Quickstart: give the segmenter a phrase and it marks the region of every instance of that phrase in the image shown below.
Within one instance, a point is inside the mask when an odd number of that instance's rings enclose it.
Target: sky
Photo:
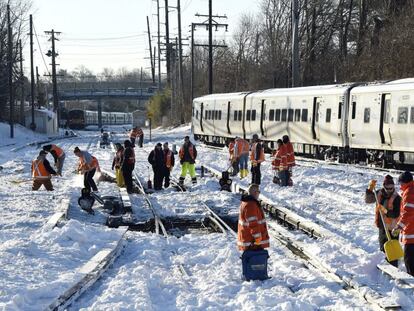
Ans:
[[[149,16],[153,48],[156,44],[157,20],[157,0],[33,0],[33,20],[38,42],[35,38],[35,66],[39,66],[39,74],[44,75],[50,68],[51,59],[44,55],[51,47],[51,43],[44,31],[53,29],[61,34],[57,36],[56,49],[59,54],[57,61],[59,68],[71,71],[82,65],[96,73],[100,73],[105,66],[114,69],[125,68],[129,70],[142,68],[149,71],[150,67],[146,16]],[[218,23],[229,23],[228,33],[223,30],[212,33],[219,39],[230,39],[232,32],[236,27],[241,15],[245,13],[257,13],[259,4],[258,0],[213,0],[213,15],[226,15],[228,19],[217,19]],[[208,14],[208,0],[181,0],[182,16],[182,38],[189,37],[190,33],[189,25],[193,22],[204,22],[207,18],[195,17],[195,13]],[[170,14],[170,38],[175,38],[178,32],[177,23],[177,12],[174,8],[177,4],[177,0],[169,0]],[[162,36],[165,29],[164,0],[160,0],[160,17]],[[208,31],[204,30],[196,32],[195,40],[208,40]],[[26,59],[30,59],[28,42],[25,49]],[[30,64],[28,60],[24,65],[27,72],[30,68]],[[184,50],[189,49],[188,45]]]

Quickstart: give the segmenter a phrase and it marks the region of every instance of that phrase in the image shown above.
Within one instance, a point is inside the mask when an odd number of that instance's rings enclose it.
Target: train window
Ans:
[[[274,116],[275,118],[274,111],[275,113],[274,109],[271,109],[269,112],[269,121],[274,121]]]
[[[408,107],[399,107],[398,110],[398,123],[401,124],[406,124],[408,121]]]
[[[209,111],[205,110],[205,114],[204,118],[207,119],[208,119],[207,116],[208,116],[208,112]]]
[[[326,120],[325,118],[326,123],[330,123],[331,121],[331,108],[327,108],[326,113]]]
[[[208,112],[208,119],[211,120],[212,118],[212,112],[210,109]]]
[[[303,122],[307,122],[308,118],[308,109],[302,109],[302,114],[301,121]]]
[[[300,109],[295,109],[295,114],[294,121],[298,122],[299,121],[300,121],[301,112]]]
[[[238,121],[237,120],[238,111],[234,111],[234,121]]]
[[[356,115],[356,102],[354,102],[356,101],[352,102],[352,119],[355,119]]]
[[[251,110],[247,110],[246,113],[246,121],[250,121],[251,117]]]
[[[281,110],[280,109],[276,109],[275,120],[276,121],[280,121],[281,119]]]
[[[369,123],[370,121],[370,108],[365,108],[364,111],[364,123]]]
[[[214,119],[217,120],[218,120],[218,112],[216,109]]]
[[[219,120],[221,120],[222,116],[222,111],[219,111]]]
[[[287,109],[282,109],[282,112],[281,121],[284,122],[287,120]]]
[[[390,107],[391,101],[388,97],[386,100],[385,98],[384,112],[383,117],[384,123],[387,124],[389,123]]]
[[[254,121],[256,120],[256,110],[252,110],[251,113],[251,120]]]
[[[341,119],[342,113],[342,107],[343,103],[341,102],[339,102],[338,111],[338,119]]]
[[[410,123],[414,123],[414,107],[411,107],[411,114]]]
[[[196,112],[196,118],[198,121],[198,109]]]
[[[242,121],[242,110],[239,110],[238,113],[238,120],[241,121]]]
[[[293,121],[294,111],[293,109],[288,109],[288,121],[291,122]]]

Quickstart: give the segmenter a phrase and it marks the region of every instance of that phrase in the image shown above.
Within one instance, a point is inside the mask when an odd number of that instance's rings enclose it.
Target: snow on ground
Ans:
[[[308,268],[275,240],[271,240],[269,274],[272,278],[264,282],[241,282],[241,263],[234,238],[220,234],[188,234],[180,238],[173,237],[166,239],[154,234],[129,232],[123,253],[103,277],[72,306],[72,310],[216,310],[366,310],[368,306],[335,283],[326,279],[318,272]],[[76,145],[96,155],[103,170],[110,172],[113,154],[111,149],[98,147],[99,132],[80,132],[77,138],[56,141],[67,153],[63,178],[53,178],[55,189],[54,193],[43,191],[31,192],[30,163],[40,149],[36,146],[23,148],[12,152],[7,144],[14,143],[14,147],[24,145],[31,132],[22,130],[15,141],[1,140],[0,145],[0,194],[2,205],[0,224],[0,310],[39,310],[68,287],[79,277],[77,270],[103,247],[112,245],[119,237],[120,231],[102,226],[105,213],[96,205],[97,215],[91,216],[78,209],[76,203],[82,183],[82,177],[72,173],[78,160],[71,152]],[[303,216],[317,222],[337,236],[337,241],[328,240],[316,241],[303,237],[303,241],[314,253],[342,273],[357,273],[360,281],[374,286],[375,282],[382,284],[388,282],[376,272],[376,263],[382,260],[383,254],[378,251],[377,231],[373,224],[374,206],[363,204],[363,195],[368,182],[372,177],[382,181],[382,175],[375,171],[357,169],[349,167],[332,167],[326,164],[299,163],[294,172],[295,186],[287,188],[280,188],[271,183],[270,161],[266,161],[263,168],[262,194]],[[239,196],[218,191],[218,182],[212,177],[198,178],[197,186],[192,186],[187,176],[190,191],[184,194],[168,189],[150,195],[154,205],[163,216],[175,215],[196,217],[205,213],[197,202],[203,201],[223,214],[237,216]],[[167,130],[155,129],[152,133],[152,143],[148,142],[147,130],[144,149],[136,148],[137,163],[136,172],[145,182],[148,177],[147,155],[157,142],[168,142],[180,148],[184,136],[189,135],[190,126]],[[227,151],[213,151],[197,144],[199,155],[198,165],[206,163],[220,170],[228,168]],[[65,198],[71,201],[70,220],[61,227],[48,231],[42,226],[54,212],[61,210]],[[131,200],[137,217],[144,219],[151,216],[140,195],[132,195]],[[394,283],[390,280],[383,290],[391,292],[394,299],[410,310],[412,301],[401,292],[394,290]],[[128,137],[122,128],[107,128],[114,132],[111,139],[122,142]],[[114,194],[115,184],[101,183],[97,186],[102,194]],[[171,175],[178,178],[181,168],[176,155],[176,165]],[[180,274],[180,264],[188,272],[188,278]],[[239,180],[237,176],[234,180],[246,186],[250,180]],[[0,124],[0,135],[3,137],[5,125]],[[41,136],[27,140],[41,140],[46,137]]]

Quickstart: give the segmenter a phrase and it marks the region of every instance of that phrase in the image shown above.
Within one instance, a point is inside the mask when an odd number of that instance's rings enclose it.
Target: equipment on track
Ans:
[[[79,206],[88,213],[94,215],[95,213],[92,207],[97,200],[101,204],[103,209],[108,210],[111,215],[116,214],[123,213],[123,205],[118,197],[112,196],[106,196],[100,197],[97,193],[91,192],[86,188],[82,188],[81,196],[78,200]]]
[[[241,257],[242,263],[243,278],[244,277],[246,281],[255,280],[264,280],[269,279],[267,271],[267,266],[268,266],[267,262],[269,257],[268,251],[264,249],[258,250],[245,250]]]

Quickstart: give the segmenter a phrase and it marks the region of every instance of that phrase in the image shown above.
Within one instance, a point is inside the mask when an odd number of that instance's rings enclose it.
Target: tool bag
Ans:
[[[244,279],[248,281],[253,280],[265,280],[269,278],[267,272],[267,264],[269,256],[267,250],[263,249],[257,250],[247,250],[241,255],[243,275]]]

